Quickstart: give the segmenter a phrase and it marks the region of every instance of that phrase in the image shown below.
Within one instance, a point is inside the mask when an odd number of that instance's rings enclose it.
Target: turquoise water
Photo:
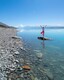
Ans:
[[[18,36],[22,37],[23,42],[24,40],[24,45],[27,50],[28,50],[28,54],[30,55],[34,55],[35,57],[35,58],[39,56],[36,54],[37,52],[42,53],[42,57],[41,62],[40,64],[40,60],[37,66],[40,67],[40,66],[45,68],[46,70],[50,70],[50,71],[54,78],[54,80],[64,80],[64,29],[45,29],[45,37],[52,39],[47,41],[38,40],[37,37],[39,36],[43,36],[40,34],[41,30],[42,29],[30,29],[28,30],[24,29],[20,29],[19,33],[18,31]]]

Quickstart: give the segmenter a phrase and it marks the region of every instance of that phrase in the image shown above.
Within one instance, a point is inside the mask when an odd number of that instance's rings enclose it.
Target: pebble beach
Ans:
[[[9,76],[8,73],[11,73],[9,72],[15,70],[15,69],[17,66],[17,64],[15,63],[19,62],[19,61],[15,59],[14,55],[18,55],[19,54],[18,49],[21,48],[23,49],[22,41],[20,40],[21,39],[16,36],[17,32],[17,30],[13,28],[0,27],[0,80],[9,80]],[[12,80],[11,77],[10,78]]]

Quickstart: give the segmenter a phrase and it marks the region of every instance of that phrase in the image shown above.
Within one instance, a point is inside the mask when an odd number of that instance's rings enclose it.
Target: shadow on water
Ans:
[[[45,43],[44,39],[41,43],[43,47],[44,49],[45,47]]]

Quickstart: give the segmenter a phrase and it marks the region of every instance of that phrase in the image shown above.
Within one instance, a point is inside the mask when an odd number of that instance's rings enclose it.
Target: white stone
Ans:
[[[20,62],[17,60],[15,60],[15,62]]]
[[[14,71],[16,69],[10,68],[11,71]]]
[[[19,54],[18,50],[17,52],[16,50],[15,54]]]
[[[42,58],[43,54],[41,53],[36,53],[36,55],[38,58]]]

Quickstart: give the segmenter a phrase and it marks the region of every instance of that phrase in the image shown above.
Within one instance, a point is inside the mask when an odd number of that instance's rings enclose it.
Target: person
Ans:
[[[44,27],[42,27],[42,29],[41,33],[43,36],[44,38]]]

